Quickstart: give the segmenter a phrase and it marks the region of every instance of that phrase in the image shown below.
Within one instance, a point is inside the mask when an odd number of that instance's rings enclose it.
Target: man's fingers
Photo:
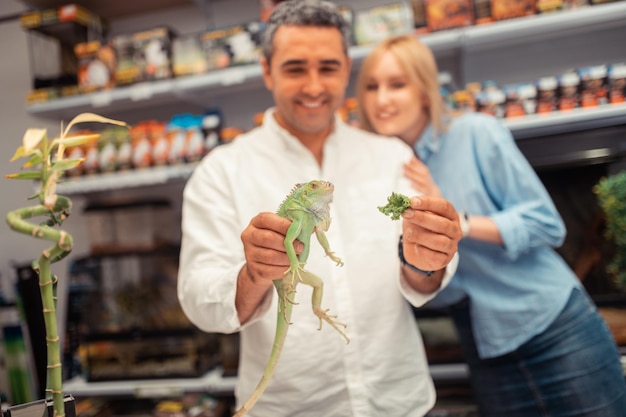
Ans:
[[[411,208],[415,210],[431,212],[444,217],[450,220],[458,220],[458,215],[453,205],[448,200],[438,197],[422,195],[420,196],[411,198]]]
[[[244,233],[248,232],[248,236],[244,237],[242,233],[242,240],[247,239],[252,245],[275,250],[285,253],[284,240],[288,229],[291,224],[291,220],[286,219],[274,213],[264,212],[254,217],[249,226]],[[294,242],[294,247],[298,253],[302,250],[302,244],[299,242]]]

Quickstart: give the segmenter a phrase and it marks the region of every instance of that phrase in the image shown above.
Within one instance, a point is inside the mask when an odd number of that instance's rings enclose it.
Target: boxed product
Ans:
[[[159,27],[150,30],[134,33],[132,37],[134,54],[134,60],[137,66],[138,81],[150,81],[169,78],[172,77],[171,48],[171,44],[174,37],[174,32],[170,29],[166,27]]]
[[[503,89],[506,99],[504,109],[504,117],[509,118],[535,114],[537,107],[537,89],[533,83],[518,83],[504,86]]]
[[[72,31],[68,27],[54,26],[61,23],[74,23],[84,28],[91,28],[102,33],[105,29],[106,24],[105,21],[85,8],[77,4],[69,4],[54,8],[30,11],[23,14],[20,17],[21,26],[25,29],[30,30],[38,30],[49,33],[53,36],[64,30],[67,34]]]
[[[607,76],[607,65],[596,65],[578,69],[578,73],[580,77],[580,101],[581,107],[594,107],[608,103]]]
[[[471,0],[426,0],[426,15],[428,24],[428,28],[432,31],[436,31],[468,26],[474,24],[473,6]]]
[[[193,34],[182,35],[175,38],[172,43],[172,58],[173,72],[174,76],[195,75],[205,73],[208,69],[206,60],[202,48],[199,34],[195,33]]]
[[[535,14],[535,0],[491,0],[491,13],[493,20],[502,20],[526,16]]]
[[[562,10],[564,7],[564,0],[536,0],[535,8],[537,14],[542,14],[554,12]]]
[[[361,11],[356,12],[354,18],[354,33],[355,43],[358,45],[377,43],[390,36],[412,33],[414,25],[413,15],[411,6],[407,3],[396,3],[383,6],[376,7]]]
[[[479,25],[493,22],[493,19],[491,11],[491,0],[473,0],[474,12],[474,24]]]
[[[79,92],[85,93],[108,88],[113,87],[115,83],[115,70],[116,66],[115,53],[112,47],[97,40],[83,43],[75,44],[74,51],[78,61],[77,75]]]
[[[426,6],[425,4],[426,0],[411,0],[412,11],[413,15],[413,21],[414,25],[415,33],[424,33],[428,32],[428,22],[426,14]]]
[[[84,8],[75,4],[69,4],[59,7],[27,12],[21,15],[20,20],[22,28],[26,30],[31,61],[32,85],[33,90],[52,88],[58,88],[77,85],[77,70],[78,64],[73,48],[78,43],[104,39],[106,26],[104,21]],[[37,100],[41,100],[41,94],[36,94]]]
[[[608,85],[609,103],[622,103],[625,101],[626,93],[626,63],[611,64],[608,69]]]
[[[125,34],[114,37],[111,41],[115,54],[116,64],[115,73],[114,77],[118,86],[122,86],[134,83],[139,80],[139,69],[134,60],[134,46],[132,36]]]
[[[551,76],[549,77],[543,77],[536,81],[537,95],[537,114],[550,113],[558,110],[558,82],[557,77]]]
[[[246,24],[236,25],[208,31],[200,34],[200,46],[203,52],[207,70],[211,70],[223,68],[236,65],[257,63],[261,56],[261,36],[264,25],[259,22],[251,22]]]
[[[579,93],[580,81],[580,77],[577,72],[571,71],[560,75],[558,79],[559,110],[571,110],[580,106],[580,98]]]

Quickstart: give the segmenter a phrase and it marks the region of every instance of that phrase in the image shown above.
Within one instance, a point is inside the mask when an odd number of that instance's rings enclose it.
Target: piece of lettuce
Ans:
[[[401,215],[406,209],[410,207],[410,201],[409,197],[398,193],[393,192],[387,199],[388,203],[384,206],[379,206],[378,208],[380,212],[386,215],[391,217],[392,220],[396,220],[400,219]]]

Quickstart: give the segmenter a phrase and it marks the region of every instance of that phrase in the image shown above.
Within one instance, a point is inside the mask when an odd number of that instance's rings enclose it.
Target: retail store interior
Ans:
[[[238,367],[239,334],[204,333],[186,319],[176,296],[183,186],[203,156],[258,125],[272,98],[263,83],[258,44],[264,21],[274,4],[269,0],[175,0],[107,1],[7,0],[0,2],[0,86],[0,121],[3,137],[0,146],[1,215],[24,206],[37,187],[34,181],[14,181],[3,178],[18,168],[10,160],[28,128],[42,128],[54,135],[78,113],[90,112],[129,123],[131,129],[100,128],[100,139],[74,148],[86,162],[70,171],[56,191],[73,199],[72,213],[62,227],[74,237],[72,254],[53,265],[58,281],[56,306],[62,350],[64,392],[76,398],[76,416],[135,416],[220,417],[232,415]],[[353,26],[352,75],[341,117],[356,125],[355,83],[359,65],[376,43],[393,34],[412,33],[431,48],[439,66],[441,87],[449,106],[465,111],[487,112],[503,121],[550,194],[567,227],[567,237],[558,252],[580,279],[605,319],[618,346],[626,375],[626,288],[618,285],[608,267],[620,248],[605,235],[606,219],[594,190],[600,179],[626,171],[626,1],[580,0],[485,0],[336,0]],[[30,263],[47,244],[14,232],[2,221],[0,241],[0,393],[4,407],[45,399],[46,341],[38,277]],[[427,307],[413,311],[424,341],[438,401],[427,417],[479,417],[469,383],[468,372],[449,316]],[[196,150],[175,154],[170,136],[176,134],[198,143]],[[577,102],[545,110],[554,96],[565,96],[573,85]],[[594,86],[600,85],[604,95],[588,99]],[[161,155],[155,150],[160,146],[168,148]],[[142,144],[153,151],[142,154]]]

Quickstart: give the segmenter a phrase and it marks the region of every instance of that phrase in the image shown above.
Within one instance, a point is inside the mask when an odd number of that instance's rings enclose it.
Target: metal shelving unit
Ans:
[[[150,167],[141,169],[108,173],[71,178],[57,186],[57,192],[64,195],[75,195],[107,191],[143,187],[164,184],[177,181],[184,181],[191,175],[197,163],[157,167]]]
[[[142,106],[151,106],[164,104],[173,105],[187,103],[202,103],[205,97],[218,96],[230,93],[235,89],[257,88],[262,86],[262,72],[260,66],[255,64],[228,68],[210,72],[205,74],[144,83],[76,96],[62,98],[42,103],[34,103],[27,106],[27,111],[34,116],[56,119],[64,119],[87,109],[106,113],[107,110],[124,111],[135,109]],[[626,25],[626,1],[543,15],[538,15],[498,22],[482,26],[474,26],[422,35],[421,39],[437,54],[467,53],[472,51],[491,48],[496,42],[500,47],[508,43],[512,45],[533,40],[566,35],[570,32],[581,33],[591,33],[599,26],[605,29],[609,26]],[[372,47],[366,45],[352,48],[350,54],[356,65],[368,54]],[[604,113],[600,112],[597,116],[602,119]]]

